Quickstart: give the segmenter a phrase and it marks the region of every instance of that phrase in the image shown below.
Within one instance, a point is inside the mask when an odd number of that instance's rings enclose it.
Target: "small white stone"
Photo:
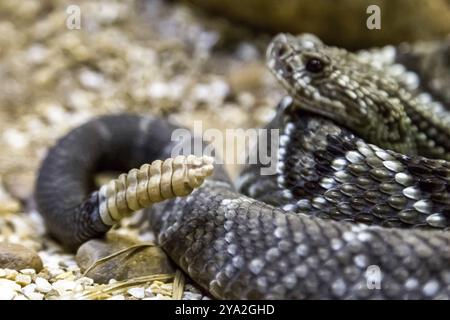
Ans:
[[[21,294],[17,294],[13,299],[14,300],[29,300],[28,298]]]
[[[86,277],[83,277],[78,279],[77,278],[76,283],[80,284],[84,286],[90,286],[94,284],[94,280],[90,278]]]
[[[143,299],[145,296],[145,292],[144,288],[134,287],[136,288],[130,288],[127,292],[132,296],[138,299]]]
[[[83,70],[80,74],[80,81],[83,86],[87,88],[94,89],[99,89],[102,85],[104,83],[104,79],[103,75],[97,72],[95,72],[91,70]]]
[[[84,286],[80,284],[76,283],[75,288],[72,290],[75,292],[82,292],[84,290]]]
[[[20,273],[31,276],[34,276],[36,273],[37,272],[33,269],[24,269],[20,270]]]
[[[0,290],[5,289],[5,290],[7,289],[15,291],[19,291],[21,290],[21,286],[14,282],[14,281],[6,279],[0,279]]]
[[[64,270],[63,270],[59,268],[49,268],[48,270],[51,277],[54,278],[64,273]]]
[[[4,142],[8,144],[11,147],[17,149],[22,149],[28,146],[29,140],[24,133],[12,128],[11,128],[4,130],[2,137]]]
[[[42,293],[34,292],[33,292],[28,295],[27,296],[29,300],[43,300],[44,296]]]
[[[44,46],[37,44],[33,44],[26,52],[26,61],[31,64],[39,64],[45,62],[48,57],[49,52],[50,50]]]
[[[30,284],[32,280],[30,275],[18,274],[15,279],[16,283],[20,284],[21,285],[26,285]]]
[[[149,287],[150,288],[146,288],[145,291],[145,296],[148,297],[153,297],[155,296],[151,288]]]
[[[148,90],[148,95],[152,98],[157,99],[161,99],[170,96],[170,87],[166,83],[160,82],[154,82],[149,85]]]
[[[166,284],[162,284],[160,287],[161,289],[166,290],[171,290],[169,291],[173,290],[173,285],[170,283],[164,283]]]
[[[2,278],[6,277],[7,273],[5,269],[0,269],[0,278]]]
[[[36,284],[30,284],[22,288],[21,292],[27,297],[30,298],[35,292],[36,288]]]
[[[67,268],[67,270],[73,273],[76,273],[80,271],[80,268],[76,265],[69,265]]]
[[[37,277],[35,281],[36,287],[36,289],[40,292],[47,293],[51,291],[52,289],[52,285],[45,279],[41,277]]]
[[[77,284],[73,281],[65,280],[58,280],[52,284],[52,286],[57,292],[58,290],[59,295],[63,295],[68,291],[73,291],[76,285]]]
[[[5,269],[6,273],[6,278],[10,280],[14,280],[17,275],[18,275],[18,271],[11,269]]]
[[[0,300],[10,300],[14,299],[17,294],[16,291],[8,287],[0,287]]]

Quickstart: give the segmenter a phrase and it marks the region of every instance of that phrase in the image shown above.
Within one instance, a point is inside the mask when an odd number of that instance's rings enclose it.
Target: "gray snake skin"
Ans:
[[[450,223],[450,161],[449,93],[449,41],[367,51],[356,54],[325,45],[311,35],[293,36],[280,34],[272,41],[267,54],[269,67],[291,95],[279,104],[276,116],[266,128],[278,128],[281,133],[279,150],[270,150],[278,158],[277,175],[260,176],[261,165],[248,165],[240,175],[238,192],[221,165],[216,165],[213,175],[189,195],[153,205],[148,216],[159,243],[170,256],[192,279],[216,298],[225,299],[448,299],[450,295],[450,236],[447,230]],[[127,170],[156,159],[168,158],[174,145],[169,139],[176,126],[163,119],[130,115],[111,115],[96,119],[68,133],[49,152],[41,167],[36,188],[37,207],[45,218],[50,233],[69,248],[74,249],[86,240],[101,236],[111,228],[102,221],[99,212],[101,198],[92,183],[93,173],[100,170]],[[381,276],[379,286],[373,288],[368,270],[377,267]]]

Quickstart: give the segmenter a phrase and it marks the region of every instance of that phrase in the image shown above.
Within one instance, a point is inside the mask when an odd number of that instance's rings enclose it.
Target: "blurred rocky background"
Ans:
[[[105,239],[86,243],[76,256],[67,252],[45,235],[45,227],[31,200],[35,176],[40,162],[48,147],[67,131],[97,115],[125,112],[166,116],[190,128],[195,120],[203,120],[203,127],[224,129],[260,127],[273,116],[275,105],[284,94],[266,69],[264,63],[264,49],[273,34],[280,31],[316,33],[327,42],[355,49],[423,39],[437,39],[450,32],[449,0],[375,0],[371,1],[283,0],[186,0],[182,1],[144,0],[40,0],[0,0],[0,299],[50,299],[73,298],[100,299],[199,299],[207,297],[190,283],[183,285],[182,278],[161,250],[153,245],[153,235],[137,216],[126,220]],[[369,31],[365,26],[368,4],[380,4],[382,17],[382,29]],[[68,7],[74,4],[80,7],[81,29],[67,28]],[[229,171],[235,175],[239,167],[231,166]]]
[[[205,11],[221,17],[225,17],[252,28],[272,33],[281,32],[289,32],[295,34],[305,32],[314,33],[327,43],[353,49],[358,49],[395,43],[437,39],[450,33],[450,2],[446,0],[339,0],[332,1],[326,0],[232,0],[223,1],[219,0],[183,0],[196,8],[200,8]],[[375,31],[366,28],[367,8],[371,5],[378,5],[381,12],[381,30]]]

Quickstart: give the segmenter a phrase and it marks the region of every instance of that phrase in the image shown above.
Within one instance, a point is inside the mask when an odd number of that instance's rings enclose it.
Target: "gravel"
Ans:
[[[35,282],[36,286],[36,290],[43,293],[46,293],[50,292],[53,288],[51,284],[44,278],[40,277],[36,277]]]
[[[145,296],[145,290],[144,288],[140,288],[137,287],[133,288],[129,288],[127,292],[133,297],[139,299],[143,299]]]

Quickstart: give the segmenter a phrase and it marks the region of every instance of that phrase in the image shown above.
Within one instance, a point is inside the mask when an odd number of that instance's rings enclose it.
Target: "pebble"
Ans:
[[[169,291],[173,290],[173,284],[169,283],[165,283],[161,285],[160,288],[164,290],[169,290]]]
[[[19,203],[14,204],[16,198],[17,199],[25,203],[32,195],[34,183],[34,174],[26,172],[17,172],[13,171],[4,175],[3,176],[3,182],[8,193],[14,198],[12,202],[8,201],[12,206],[16,206],[17,211],[9,210],[11,212],[15,212],[19,211],[21,207]]]
[[[43,300],[44,296],[42,293],[34,292],[31,293],[27,296],[29,300]]]
[[[4,288],[0,287],[0,300],[10,300],[14,299],[17,294],[15,291],[9,288]]]
[[[33,276],[36,275],[36,271],[33,269],[23,269],[19,271],[21,272],[20,273],[24,274],[25,275]]]
[[[26,269],[30,268],[39,271],[42,269],[43,265],[41,260],[39,256],[36,252],[25,247],[21,245],[2,242],[0,244],[0,268],[7,268],[17,270]]]
[[[80,80],[81,84],[87,88],[92,89],[99,89],[104,82],[104,80],[102,74],[89,70],[83,70],[80,75]]]
[[[12,280],[4,279],[0,279],[0,300],[11,300],[16,296],[18,291],[20,291],[21,287],[13,281]]]
[[[3,139],[9,146],[13,148],[22,149],[28,146],[28,141],[25,135],[17,130],[13,129],[8,129],[4,131],[3,135]]]
[[[0,290],[5,289],[9,289],[15,291],[20,291],[21,287],[20,285],[19,285],[15,282],[11,280],[5,279],[0,279]]]
[[[93,279],[96,283],[107,283],[113,278],[117,280],[124,280],[147,275],[174,273],[174,268],[171,262],[163,250],[156,246],[148,246],[141,249],[119,255],[101,264],[90,270],[87,274],[88,277]],[[125,248],[141,243],[130,238],[118,234],[110,233],[105,240],[96,239],[88,241],[79,248],[76,257],[76,259],[83,272],[85,270],[96,261],[100,259]]]
[[[52,286],[59,294],[61,296],[65,294],[67,294],[68,291],[73,291],[76,285],[76,283],[72,281],[66,280],[58,280],[52,284]]]
[[[49,268],[48,271],[51,277],[54,278],[55,278],[60,275],[64,273],[64,270],[57,268]]]
[[[84,286],[80,284],[77,284],[77,282],[73,290],[75,292],[79,292],[77,293],[83,292],[84,288]]]
[[[70,271],[66,271],[68,272],[64,272],[60,274],[55,277],[56,280],[74,280],[75,278],[74,274]]]
[[[32,280],[31,276],[23,274],[18,274],[15,279],[15,282],[19,284],[24,286],[30,284]]]
[[[6,274],[5,278],[10,280],[14,280],[16,276],[17,276],[19,272],[17,270],[9,269],[4,269],[6,273]]]
[[[35,280],[36,288],[39,292],[46,293],[50,292],[52,289],[52,285],[45,279],[41,277],[37,277]]]
[[[32,297],[35,292],[36,288],[36,284],[32,283],[22,288],[21,292],[27,297],[29,298]]]
[[[149,287],[150,288],[146,288],[145,291],[145,296],[148,297],[153,297],[155,296],[151,288]]]
[[[76,283],[84,286],[90,286],[94,284],[94,280],[90,278],[86,277],[82,277],[78,279],[77,278]]]
[[[140,288],[136,287],[137,288],[129,288],[127,292],[132,296],[138,299],[143,299],[145,296],[145,292],[144,288]]]

